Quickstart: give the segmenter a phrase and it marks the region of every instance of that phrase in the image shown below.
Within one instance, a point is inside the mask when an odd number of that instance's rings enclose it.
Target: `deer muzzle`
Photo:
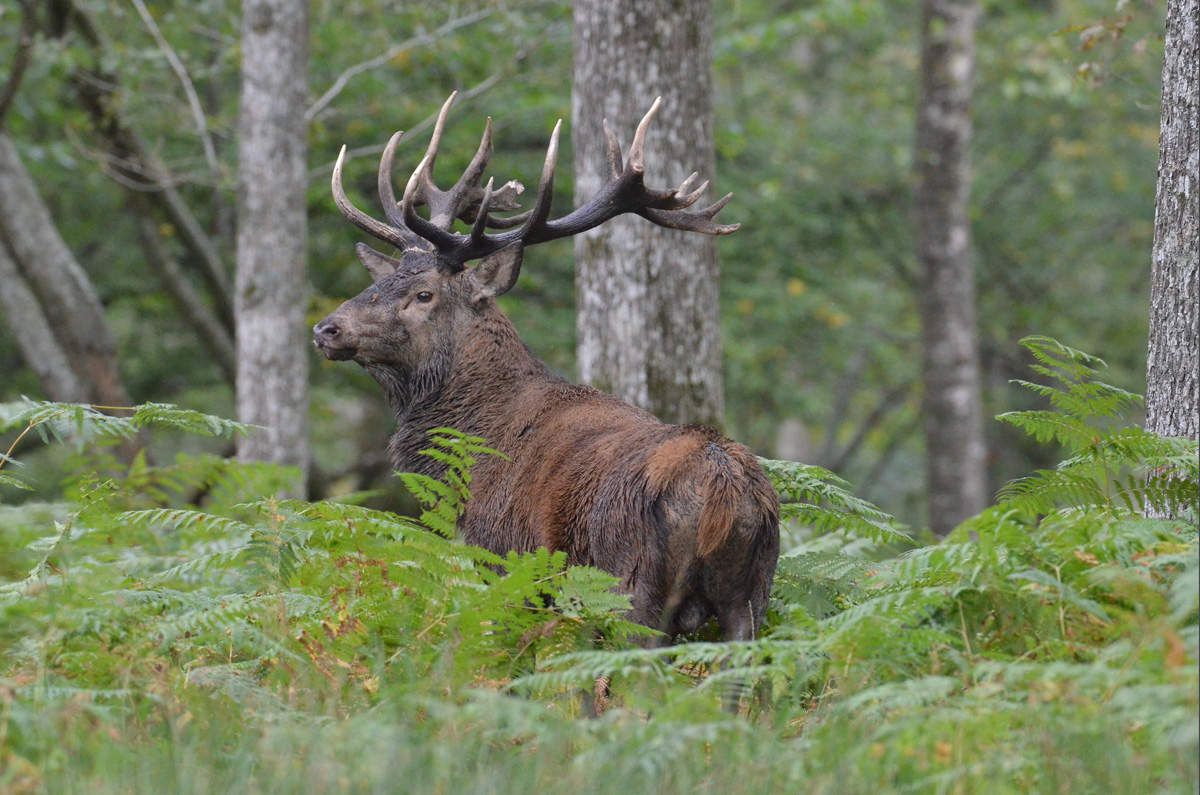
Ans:
[[[353,358],[357,352],[357,348],[351,336],[335,316],[330,316],[317,323],[313,328],[314,344],[329,360],[347,360]]]

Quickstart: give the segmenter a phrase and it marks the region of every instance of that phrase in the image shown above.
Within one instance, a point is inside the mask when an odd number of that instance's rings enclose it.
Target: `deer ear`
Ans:
[[[375,284],[392,275],[400,265],[400,261],[379,252],[360,242],[356,246],[356,253],[361,262],[369,271]]]
[[[518,241],[484,258],[474,270],[478,286],[472,298],[472,303],[478,304],[487,299],[501,295],[511,289],[518,277],[523,257],[523,243]]]

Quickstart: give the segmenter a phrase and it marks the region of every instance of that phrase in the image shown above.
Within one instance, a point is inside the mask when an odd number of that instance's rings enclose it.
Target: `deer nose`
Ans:
[[[313,330],[315,336],[319,339],[329,340],[336,339],[341,332],[340,327],[333,321],[326,319],[316,324]]]

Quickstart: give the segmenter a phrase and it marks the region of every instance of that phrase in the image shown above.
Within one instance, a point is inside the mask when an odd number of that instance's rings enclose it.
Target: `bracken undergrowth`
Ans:
[[[1046,338],[1028,338],[1045,409],[1004,414],[999,419],[1066,450],[1062,464],[1008,484],[992,506],[937,543],[923,543],[830,472],[791,462],[763,461],[784,502],[784,547],[767,622],[758,641],[722,644],[695,639],[664,649],[645,642],[652,632],[623,619],[629,604],[611,576],[546,551],[498,556],[453,539],[478,458],[500,453],[450,428],[431,432],[428,452],[448,467],[443,480],[401,475],[423,510],[416,519],[368,509],[361,494],[319,503],[268,498],[295,474],[275,467],[191,454],[153,465],[140,453],[124,464],[116,453],[152,432],[233,436],[253,428],[159,403],[105,413],[83,406],[29,401],[0,405],[0,432],[73,447],[76,473],[54,501],[29,501],[15,443],[0,460],[0,785],[3,792],[871,792],[1193,792],[1198,783],[1198,665],[1197,443],[1151,435],[1123,419],[1140,398],[1101,381],[1103,362]],[[586,717],[585,696],[600,675],[611,679],[612,704],[599,718]]]

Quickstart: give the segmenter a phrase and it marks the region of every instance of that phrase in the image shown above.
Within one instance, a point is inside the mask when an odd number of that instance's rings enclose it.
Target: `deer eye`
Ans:
[[[433,296],[432,292],[426,291],[422,291],[417,294],[416,298],[418,302],[422,303],[426,303],[432,300]]]

